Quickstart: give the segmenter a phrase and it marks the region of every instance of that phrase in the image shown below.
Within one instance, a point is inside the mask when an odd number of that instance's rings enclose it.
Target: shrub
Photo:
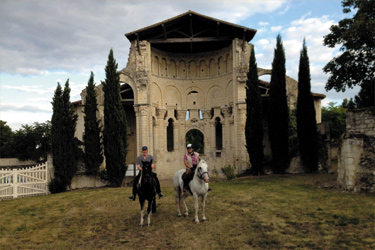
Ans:
[[[226,164],[225,166],[221,168],[221,170],[228,180],[235,178],[237,176],[233,173],[235,172],[235,167],[230,165],[231,164]]]

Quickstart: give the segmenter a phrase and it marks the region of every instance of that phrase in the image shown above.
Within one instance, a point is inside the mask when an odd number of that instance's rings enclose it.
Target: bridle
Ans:
[[[199,170],[196,172],[198,172],[197,175],[200,179],[204,180],[204,175],[207,174],[208,176],[208,171],[203,171],[202,173],[201,169],[203,169],[201,167],[197,169]]]

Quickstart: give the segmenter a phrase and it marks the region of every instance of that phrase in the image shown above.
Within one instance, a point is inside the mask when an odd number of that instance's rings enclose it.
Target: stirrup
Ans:
[[[129,200],[135,201],[136,197],[133,193],[129,198]]]

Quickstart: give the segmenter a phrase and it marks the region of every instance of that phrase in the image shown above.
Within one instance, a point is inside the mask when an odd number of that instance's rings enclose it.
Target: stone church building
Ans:
[[[245,90],[250,53],[253,46],[250,42],[256,34],[256,30],[209,17],[192,11],[189,11],[180,15],[135,31],[124,34],[131,44],[126,68],[122,69],[120,77],[122,102],[127,116],[129,146],[126,164],[135,164],[137,156],[141,154],[141,146],[146,145],[149,149],[149,153],[154,156],[159,178],[170,178],[178,170],[184,168],[183,156],[186,152],[186,137],[192,131],[201,135],[203,147],[200,157],[207,160],[211,171],[215,168],[220,172],[220,168],[227,164],[234,165],[239,173],[250,167],[249,158],[247,153],[244,133],[246,117]],[[291,109],[295,109],[297,98],[297,82],[286,75],[288,102]],[[84,133],[83,105],[82,100],[75,103],[79,118],[77,124],[76,135],[81,141]],[[98,99],[98,119],[104,120],[102,84],[97,87]],[[321,100],[326,96],[319,94],[314,94],[317,122],[321,122]],[[266,112],[268,108],[268,95],[269,83],[261,81],[261,91]],[[271,74],[271,70],[259,69],[259,75]],[[265,154],[269,154],[270,150],[265,135]],[[85,100],[85,90],[80,96]]]

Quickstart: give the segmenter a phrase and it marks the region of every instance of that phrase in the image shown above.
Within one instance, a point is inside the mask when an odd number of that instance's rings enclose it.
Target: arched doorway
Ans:
[[[121,83],[120,90],[122,105],[125,111],[127,126],[128,142],[126,162],[128,164],[136,164],[137,154],[136,146],[137,148],[136,127],[136,117],[134,107],[134,93],[130,85],[125,83]]]
[[[190,129],[186,134],[186,145],[188,144],[192,144],[195,151],[201,154],[204,154],[204,135],[200,130],[196,129]]]

